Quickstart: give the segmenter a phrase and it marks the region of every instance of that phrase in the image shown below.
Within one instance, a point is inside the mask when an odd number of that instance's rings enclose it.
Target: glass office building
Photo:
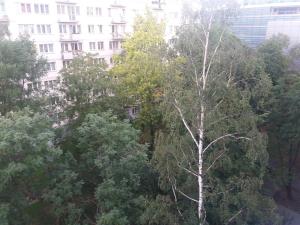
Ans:
[[[251,47],[255,47],[262,43],[266,39],[271,37],[274,35],[281,33],[286,35],[290,37],[291,44],[300,43],[300,0],[245,0],[242,6],[236,16],[230,19],[231,26],[234,33],[242,40]]]

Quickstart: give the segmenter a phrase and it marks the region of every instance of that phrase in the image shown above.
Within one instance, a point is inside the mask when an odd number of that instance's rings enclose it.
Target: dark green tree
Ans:
[[[159,103],[163,94],[162,85],[164,70],[164,60],[166,60],[166,44],[164,38],[164,24],[158,22],[155,17],[151,13],[147,11],[144,17],[140,16],[135,19],[134,30],[133,34],[126,39],[122,46],[125,51],[119,56],[115,57],[115,65],[111,72],[113,76],[117,77],[117,83],[118,85],[117,94],[124,99],[124,106],[129,107],[137,107],[140,109],[137,117],[134,122],[142,132],[142,142],[150,144],[150,151],[149,156],[151,157],[153,151],[154,151],[156,131],[158,130],[161,124],[161,113],[159,109]]]
[[[60,157],[62,152],[58,148],[54,147],[54,133],[50,122],[46,117],[39,114],[34,114],[27,110],[23,112],[10,113],[5,117],[0,117],[0,176],[1,180],[0,189],[0,224],[23,225],[33,224],[37,221],[39,214],[43,214],[43,195],[48,186],[50,179],[51,169],[56,162]]]
[[[276,208],[272,199],[261,194],[262,186],[268,160],[268,154],[266,148],[266,137],[258,129],[260,118],[265,112],[264,106],[271,89],[271,81],[264,71],[264,66],[257,58],[254,52],[242,45],[240,41],[226,30],[211,14],[209,10],[203,12],[205,17],[210,16],[208,20],[202,18],[181,28],[178,39],[174,47],[176,57],[171,61],[165,87],[165,117],[166,129],[161,132],[154,161],[160,174],[161,187],[173,197],[174,204],[178,206],[178,218],[185,224],[277,224]]]
[[[119,225],[139,224],[139,219],[143,211],[145,201],[141,187],[143,181],[142,176],[146,176],[149,165],[147,161],[146,152],[147,147],[138,143],[139,136],[139,132],[133,128],[127,121],[120,121],[109,112],[98,114],[88,114],[81,124],[73,134],[76,137],[67,145],[63,145],[63,151],[71,153],[74,159],[74,163],[70,163],[72,170],[65,170],[56,180],[52,189],[47,195],[47,199],[53,203],[56,214],[58,218],[59,224],[66,225],[80,224],[89,225],[95,224],[104,225],[110,225],[121,224]]]
[[[259,56],[260,56],[265,64],[265,70],[270,76],[274,84],[277,84],[278,79],[282,77],[286,72],[289,68],[289,63],[290,63],[288,55],[284,52],[288,47],[289,45],[289,39],[287,36],[283,35],[278,35],[266,40],[260,47],[259,45],[258,52]]]
[[[300,94],[300,78],[298,74],[286,74],[281,78],[279,79],[278,84],[274,88],[272,102],[272,110],[268,121],[269,147],[269,151],[271,155],[271,166],[274,170],[277,185],[286,189],[287,197],[292,200],[293,196],[293,192],[292,188],[297,172],[297,163],[299,159],[300,147],[300,122],[299,118]]]
[[[91,112],[105,111],[109,109],[114,109],[121,115],[120,104],[114,102],[117,98],[114,94],[113,83],[108,74],[106,64],[101,62],[95,58],[95,56],[89,54],[80,56],[74,59],[70,65],[62,70],[62,81],[61,91],[63,95],[63,99],[61,105],[69,119],[78,118],[85,118],[85,115]]]
[[[38,57],[34,43],[25,38],[20,38],[19,40],[13,41],[2,39],[4,40],[0,40],[0,114],[4,115],[8,112],[23,108],[29,105],[32,100],[29,96],[28,90],[26,90],[25,86],[26,82],[32,82],[37,81],[40,77],[44,75],[46,70],[46,61],[43,59]]]

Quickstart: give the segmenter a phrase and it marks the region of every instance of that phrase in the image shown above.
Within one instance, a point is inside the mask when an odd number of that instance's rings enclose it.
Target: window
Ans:
[[[71,62],[71,60],[64,60],[63,62],[63,66],[64,68],[68,68],[70,66]]]
[[[67,33],[67,28],[66,24],[59,24],[59,33],[63,34],[61,33]]]
[[[80,34],[81,32],[81,25],[77,25],[77,33]]]
[[[110,41],[109,44],[109,48],[112,49],[118,49],[119,47],[119,42],[117,41]]]
[[[27,89],[30,93],[33,89],[33,87],[32,83],[28,83],[27,85]]]
[[[37,90],[41,89],[42,84],[40,83],[42,82],[35,82],[31,85],[33,85],[33,90]]]
[[[47,33],[51,34],[51,25],[47,25]]]
[[[79,17],[80,13],[80,7],[78,6],[76,6],[76,13]]]
[[[68,11],[68,15],[70,20],[75,20],[76,18],[75,11],[75,7],[73,6],[69,6],[67,7]]]
[[[94,60],[94,64],[104,64],[105,63],[105,59],[103,58],[95,58]]]
[[[41,13],[42,14],[49,14],[49,5],[45,4],[34,4],[34,12],[37,14]],[[30,10],[31,12],[31,9]]]
[[[72,51],[82,51],[82,43],[74,42],[72,42],[71,45]]]
[[[34,25],[32,24],[19,24],[19,33],[22,34],[34,34]]]
[[[78,47],[79,51],[82,51],[82,43],[78,43]]]
[[[90,33],[94,33],[94,25],[88,25],[88,32]]]
[[[43,25],[38,24],[40,25],[37,25],[37,33],[40,34],[51,34],[52,30],[51,32],[51,25],[47,25],[41,24]]]
[[[69,43],[62,43],[61,46],[61,50],[62,52],[66,52],[69,51],[68,44]]]
[[[96,14],[97,16],[101,16],[102,14],[102,9],[97,7],[96,10]]]
[[[99,34],[100,33],[104,32],[103,31],[103,26],[102,25],[98,25]]]
[[[87,15],[89,16],[93,16],[93,7],[87,7]]]
[[[54,62],[49,62],[48,64],[47,62],[47,67],[48,71],[55,71],[56,69],[56,63]]]
[[[21,12],[24,13],[26,12],[26,8],[24,3],[22,3],[21,6]]]
[[[59,4],[57,6],[57,13],[60,14],[65,14],[65,5]]]
[[[67,28],[66,24],[59,24],[59,32],[62,33],[67,33]]]
[[[49,86],[52,90],[54,87],[54,82],[51,80],[47,82],[49,82]]]
[[[94,59],[93,60],[93,64],[104,64],[105,63],[105,59],[103,58],[96,58]]]
[[[34,10],[36,11],[34,12],[38,14],[39,12],[39,5],[38,4],[34,4]]]
[[[53,53],[53,44],[40,44],[39,47],[40,52],[43,53]]]
[[[104,42],[98,42],[98,50],[103,50],[104,48]]]
[[[89,44],[90,50],[93,50],[91,51],[96,50],[96,43],[94,42],[90,42]]]
[[[77,34],[81,33],[81,27],[80,25],[70,24],[69,27],[69,32],[72,34]],[[60,29],[64,30],[66,26],[65,23],[61,29],[60,27]],[[65,31],[64,33],[66,33]]]
[[[116,25],[112,25],[112,33],[117,33],[118,31],[118,26]]]
[[[59,97],[51,97],[51,104],[53,105],[57,105],[59,102]]]
[[[21,12],[24,13],[31,13],[31,4],[29,4],[21,3]]]
[[[4,2],[0,2],[0,12],[5,12],[5,6]]]
[[[109,8],[108,11],[108,16],[111,17],[111,8]]]
[[[40,7],[40,11],[43,15],[45,13],[45,9],[43,4],[41,4]]]
[[[70,26],[69,24],[69,29],[71,34],[76,34],[76,25],[71,24]]]
[[[45,13],[48,14],[49,14],[49,6],[47,5],[45,5]]]
[[[31,4],[26,4],[27,13],[31,13]]]

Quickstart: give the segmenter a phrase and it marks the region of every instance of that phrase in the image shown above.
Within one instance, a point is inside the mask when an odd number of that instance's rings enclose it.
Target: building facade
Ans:
[[[273,36],[281,33],[286,35],[290,38],[291,44],[300,43],[300,0],[245,0],[242,5],[239,11],[235,17],[230,19],[231,26],[234,33],[243,41],[247,44],[252,47],[256,47],[262,43],[265,40]]]
[[[81,0],[0,0],[0,22],[3,26],[7,22],[10,34],[9,38],[13,40],[23,35],[27,35],[33,40],[40,55],[47,59],[48,74],[39,82],[32,84],[28,83],[28,87],[35,89],[52,87],[55,83],[59,82],[59,71],[63,68],[68,66],[73,58],[82,53],[92,53],[95,57],[95,62],[105,62],[110,66],[114,65],[112,58],[114,54],[118,54],[122,51],[121,45],[126,35],[130,34],[133,29],[134,18],[139,14],[143,14],[147,8],[153,12],[156,17],[166,22],[166,38],[170,39],[175,32],[175,27],[180,24],[180,4],[176,4],[176,8],[172,7],[174,1],[164,1],[158,0],[154,1],[146,0]]]

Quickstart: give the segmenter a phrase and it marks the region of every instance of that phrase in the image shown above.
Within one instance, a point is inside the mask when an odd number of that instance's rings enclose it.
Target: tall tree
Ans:
[[[60,105],[70,119],[81,117],[82,119],[90,112],[105,111],[109,109],[117,109],[121,107],[119,103],[113,103],[117,97],[114,94],[112,83],[112,79],[108,76],[107,65],[97,59],[93,55],[87,54],[75,58],[70,65],[62,70],[62,83],[60,91],[62,92],[63,98]]]
[[[148,165],[146,154],[146,146],[138,143],[138,136],[139,132],[132,127],[128,121],[121,121],[109,112],[98,114],[88,114],[83,121],[74,134],[75,138],[71,145],[64,146],[63,150],[72,154],[76,160],[73,166],[73,174],[69,178],[64,175],[57,178],[51,191],[46,198],[54,204],[59,223],[63,225],[79,224],[90,225],[96,224],[103,225],[113,225],[118,224],[122,225],[139,224],[139,218],[142,213],[144,203],[144,199],[140,189],[142,177],[146,175],[144,172]],[[73,188],[71,184],[75,184]]]
[[[5,117],[0,117],[0,176],[1,180],[0,191],[0,215],[0,224],[10,224],[14,225],[27,224],[32,224],[35,220],[38,214],[42,212],[42,203],[43,195],[49,184],[50,179],[51,169],[56,162],[60,158],[61,152],[59,149],[54,147],[54,133],[50,122],[46,117],[39,114],[34,114],[27,110],[23,112],[10,113]]]
[[[220,5],[208,4],[208,7],[202,7],[202,11],[196,15],[193,22],[183,26],[175,47],[178,56],[170,66],[170,71],[166,81],[166,106],[168,110],[165,114],[170,128],[161,135],[160,144],[161,148],[156,154],[157,165],[166,182],[171,184],[175,202],[182,202],[182,196],[196,204],[198,224],[202,225],[207,221],[211,224],[269,224],[274,218],[261,214],[259,199],[264,197],[269,214],[273,215],[275,208],[270,200],[260,194],[264,173],[268,158],[264,138],[257,128],[258,116],[253,112],[262,106],[262,99],[270,89],[271,83],[268,77],[263,70],[263,66],[252,55],[251,51],[243,47],[237,38],[228,33],[222,21],[226,12]],[[185,217],[193,218],[190,208],[181,213]],[[266,91],[260,91],[263,86]],[[248,194],[252,192],[252,199]],[[252,104],[255,99],[256,104]]]
[[[160,125],[161,115],[158,105],[162,95],[162,78],[164,70],[164,60],[166,53],[166,47],[164,39],[164,25],[157,22],[154,16],[148,11],[144,17],[137,17],[134,26],[134,33],[126,39],[122,46],[124,51],[121,55],[115,58],[115,65],[112,70],[112,74],[117,77],[119,86],[117,94],[124,97],[126,106],[131,107],[138,106],[140,110],[138,117],[136,121],[138,128],[142,130],[144,137],[144,142],[150,143],[150,149],[153,151],[155,139],[155,133]]]
[[[34,43],[25,38],[21,38],[15,41],[5,40],[0,40],[0,114],[3,115],[10,111],[27,106],[31,99],[27,97],[29,94],[25,88],[25,83],[37,81],[40,77],[44,75],[46,70],[46,61],[43,59],[38,57]]]
[[[279,79],[278,84],[274,88],[274,95],[272,101],[272,110],[268,121],[269,126],[268,129],[270,142],[269,145],[269,151],[271,155],[271,165],[276,175],[277,184],[286,188],[286,191],[288,198],[292,199],[293,195],[292,187],[297,173],[297,162],[299,161],[300,147],[299,136],[300,138],[299,122],[300,122],[299,118],[300,90],[300,79],[298,74],[286,74],[281,78]]]
[[[288,48],[289,44],[289,39],[287,36],[283,35],[277,35],[264,42],[258,49],[258,52],[265,64],[265,70],[271,77],[274,84],[277,84],[278,79],[284,75],[289,68],[289,57],[284,51]]]

